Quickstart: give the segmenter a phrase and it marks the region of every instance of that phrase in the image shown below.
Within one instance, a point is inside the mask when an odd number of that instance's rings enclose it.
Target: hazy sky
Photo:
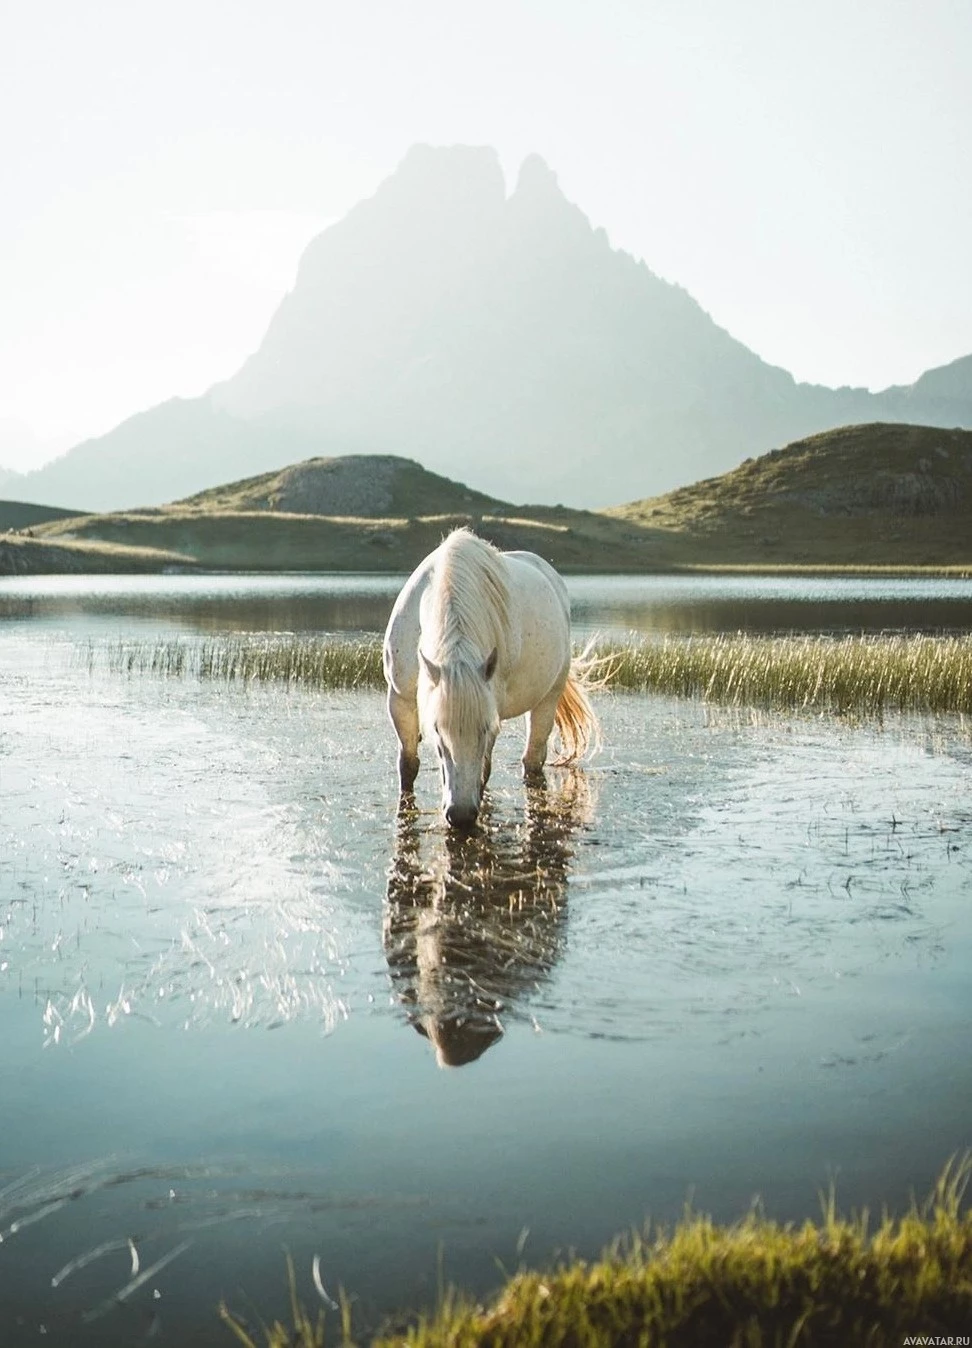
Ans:
[[[558,173],[563,190],[619,245],[686,288],[719,323],[767,359],[810,381],[883,387],[972,350],[972,0],[487,0],[344,0],[47,0],[3,7],[0,47],[0,462],[21,467],[173,394],[192,395],[231,373],[256,346],[310,236],[374,190],[415,141],[495,145],[511,178],[524,155],[537,150]]]

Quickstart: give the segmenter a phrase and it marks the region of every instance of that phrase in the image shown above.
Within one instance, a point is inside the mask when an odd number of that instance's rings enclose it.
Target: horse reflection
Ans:
[[[553,791],[540,784],[528,787],[525,814],[517,821],[497,820],[489,803],[484,804],[481,831],[470,834],[423,831],[412,801],[400,809],[395,853],[388,880],[383,939],[392,980],[415,1028],[432,1042],[439,1066],[460,1066],[476,1060],[503,1035],[503,1017],[516,1014],[518,1004],[538,988],[555,965],[565,942],[566,891],[574,834],[590,817],[590,790],[584,773],[575,769]]]

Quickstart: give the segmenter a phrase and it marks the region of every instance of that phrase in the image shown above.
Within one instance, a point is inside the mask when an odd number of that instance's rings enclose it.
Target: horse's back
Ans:
[[[566,584],[554,567],[539,555],[529,551],[514,550],[501,554],[513,567],[515,572],[520,566],[528,568],[542,576],[552,589],[558,600],[568,623],[570,618],[570,602]]]
[[[570,603],[565,583],[556,569],[534,552],[514,550],[500,553],[506,566],[514,631],[514,650],[510,652],[517,667],[525,659],[551,671],[551,677],[556,678],[561,668],[568,668],[570,657]],[[386,680],[398,693],[412,695],[418,678],[418,650],[422,634],[422,598],[432,582],[439,548],[424,559],[409,577],[396,599],[385,633],[383,655]],[[506,671],[514,684],[521,684],[525,671],[517,668]]]

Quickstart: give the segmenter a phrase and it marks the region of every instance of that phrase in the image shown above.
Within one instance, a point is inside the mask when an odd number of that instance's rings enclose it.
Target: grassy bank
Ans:
[[[537,509],[524,514],[425,513],[412,517],[349,517],[247,510],[213,510],[185,505],[67,519],[35,527],[34,535],[54,544],[66,538],[128,545],[176,553],[188,564],[202,569],[260,571],[410,572],[455,527],[468,526],[503,550],[524,549],[539,552],[563,572],[641,572],[658,570],[662,561],[645,545],[646,531],[591,512]]]
[[[954,1343],[968,1342],[972,1326],[972,1214],[962,1206],[970,1171],[968,1159],[948,1167],[928,1204],[896,1220],[886,1216],[872,1230],[866,1215],[849,1220],[838,1217],[832,1201],[820,1222],[786,1227],[753,1213],[733,1227],[719,1227],[706,1217],[689,1215],[670,1233],[661,1231],[613,1248],[595,1263],[574,1261],[547,1272],[522,1271],[510,1279],[490,1307],[478,1306],[456,1293],[445,1297],[438,1311],[405,1333],[381,1336],[373,1342],[383,1348],[613,1348],[623,1345],[691,1345],[695,1348],[852,1348],[900,1348],[913,1336],[941,1336]],[[248,1346],[318,1348],[325,1343],[353,1342],[346,1312],[343,1326],[325,1338],[323,1316],[314,1323],[293,1297],[294,1328],[279,1324],[255,1334],[224,1305],[220,1314],[239,1342]]]
[[[4,532],[0,537],[0,575],[103,574],[160,573],[168,569],[183,571],[194,569],[193,560],[176,551],[140,546],[130,546],[120,542],[82,541],[63,539],[54,534],[51,538]],[[44,527],[38,524],[36,534],[41,535]]]
[[[703,699],[725,705],[878,716],[890,712],[972,713],[972,637],[905,636],[819,637],[700,636],[633,640],[624,644],[603,643],[596,653],[609,660],[611,689]],[[383,687],[380,640],[376,637],[352,640],[242,634],[204,640],[166,639],[155,642],[126,642],[87,648],[86,659],[92,672],[102,668],[121,673],[247,681],[276,681],[325,689]]]

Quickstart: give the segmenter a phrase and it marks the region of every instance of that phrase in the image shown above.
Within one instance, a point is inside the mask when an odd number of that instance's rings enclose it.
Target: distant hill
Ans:
[[[526,160],[508,197],[496,152],[488,148],[415,146],[379,190],[311,242],[259,348],[233,377],[197,399],[175,399],[147,411],[4,488],[5,494],[77,508],[105,510],[155,504],[312,457],[352,454],[403,455],[493,496],[585,507],[604,506],[721,473],[744,457],[833,426],[877,420],[972,426],[972,355],[880,394],[796,383],[786,371],[768,364],[718,326],[692,297],[610,243],[562,193],[553,172],[535,155]]]
[[[331,459],[312,459],[277,471],[213,488],[169,505],[132,511],[62,517],[32,530],[37,544],[137,549],[140,557],[157,556],[159,570],[180,560],[188,566],[219,569],[409,571],[454,527],[468,525],[501,548],[537,550],[563,570],[629,571],[643,569],[642,531],[594,513],[539,507],[523,510],[426,470],[413,461],[389,456],[359,456]],[[23,548],[6,556],[7,569],[30,570],[31,554]],[[88,553],[91,570],[110,569],[111,557],[102,568],[95,553]],[[50,570],[50,558],[36,551],[37,569]],[[4,554],[0,550],[0,573],[5,568]]]
[[[868,564],[925,566],[972,565],[972,431],[879,423],[841,428],[816,435],[747,461],[729,473],[669,493],[608,510],[606,515],[647,529],[672,560],[692,558],[697,564]]]
[[[94,511],[159,504],[253,472],[277,468],[322,452],[322,436],[288,427],[284,433],[263,419],[247,424],[214,407],[208,399],[174,399],[130,418],[102,437],[87,440],[35,472],[20,476],[8,474],[3,486],[4,493],[24,499],[51,502],[69,509]]]
[[[33,526],[31,540],[14,534],[0,539],[0,571],[162,569],[180,565],[214,569],[408,571],[456,525],[467,525],[502,548],[535,550],[564,571],[636,572],[723,567],[785,568],[898,567],[972,569],[972,432],[879,423],[822,433],[745,463],[723,476],[598,513],[559,507],[517,507],[471,491],[462,484],[427,472],[414,462],[379,455],[310,460],[281,471],[233,483],[163,507],[56,519]],[[54,548],[75,550],[59,561]]]
[[[415,461],[393,456],[350,455],[341,457],[315,458],[272,472],[206,490],[173,504],[177,506],[214,511],[262,511],[364,518],[403,517],[511,509],[509,505],[425,469]]]
[[[924,373],[913,386],[893,386],[880,394],[881,402],[901,415],[895,418],[918,424],[923,420],[936,425],[968,425],[969,402],[972,397],[972,354]],[[933,417],[928,415],[931,408],[936,413]]]
[[[11,530],[27,529],[36,524],[76,516],[78,512],[60,508],[18,501],[0,500],[0,533]]]

